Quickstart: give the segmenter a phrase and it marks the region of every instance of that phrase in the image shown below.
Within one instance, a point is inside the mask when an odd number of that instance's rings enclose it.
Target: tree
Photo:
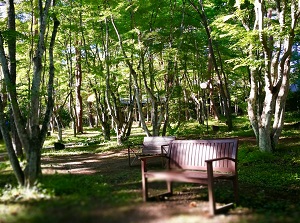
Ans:
[[[246,1],[236,1],[234,14],[228,15],[223,18],[231,28],[230,35],[234,36],[233,32],[236,33],[238,43],[235,47],[239,46],[247,57],[247,59],[239,58],[237,67],[246,66],[248,70],[250,86],[250,91],[248,99],[248,116],[256,137],[259,147],[261,151],[269,152],[274,151],[280,137],[284,122],[286,100],[289,89],[289,85],[291,58],[296,29],[299,22],[300,10],[300,1],[273,1],[255,0],[254,2]],[[238,20],[245,30],[244,33],[236,22]]]
[[[189,0],[190,3],[193,7],[199,16],[202,24],[204,27],[207,36],[208,42],[208,48],[209,52],[208,59],[208,73],[210,74],[211,70],[211,66],[213,66],[216,74],[217,76],[218,88],[220,92],[221,97],[223,101],[224,112],[226,117],[227,122],[228,130],[231,131],[233,127],[232,125],[231,108],[231,98],[230,93],[228,87],[228,78],[226,74],[225,73],[223,66],[223,62],[219,51],[215,43],[214,42],[211,32],[212,32],[204,7],[203,1],[199,0],[197,5],[193,0]],[[209,75],[207,82],[210,83],[212,78]],[[210,89],[212,88],[207,87]]]
[[[141,124],[146,134],[156,136],[161,134],[165,136],[167,127],[169,124],[169,106],[171,95],[175,85],[174,83],[178,76],[177,61],[178,50],[175,42],[179,28],[174,29],[181,21],[177,19],[172,19],[179,15],[175,13],[181,5],[176,2],[154,1],[149,1],[142,5],[142,7],[138,6],[138,2],[130,1],[130,12],[131,30],[127,33],[133,33],[136,35],[130,35],[131,41],[136,43],[131,45],[124,44],[123,38],[120,34],[116,25],[114,25],[125,62],[129,69],[133,82],[135,92],[134,92]],[[150,109],[152,133],[149,129],[146,123],[145,115],[143,109],[143,96],[145,96],[147,101],[147,110],[149,105]],[[130,53],[131,61],[125,48],[133,48]],[[134,52],[139,56],[136,60],[132,60]],[[158,16],[158,10],[163,10],[162,17]],[[159,41],[155,40],[157,37]],[[161,129],[163,123],[163,128]],[[148,117],[148,109],[147,114]]]
[[[35,45],[35,50],[33,60],[33,67],[31,81],[29,112],[27,117],[22,111],[19,104],[21,100],[16,82],[11,79],[12,64],[16,62],[12,60],[17,52],[14,46],[18,42],[16,37],[18,33],[14,25],[9,26],[8,35],[1,31],[0,34],[0,60],[4,76],[4,79],[9,100],[13,113],[14,122],[23,147],[25,152],[26,160],[25,170],[22,169],[14,151],[12,146],[12,142],[7,125],[2,119],[4,116],[4,105],[2,100],[0,100],[0,118],[1,116],[0,128],[3,135],[6,146],[13,169],[20,185],[25,186],[29,188],[33,187],[41,171],[41,150],[47,133],[47,129],[51,116],[53,105],[53,91],[54,65],[53,50],[59,23],[54,13],[51,17],[53,24],[53,28],[48,50],[49,54],[49,68],[47,90],[46,104],[45,108],[41,111],[41,102],[42,90],[41,85],[43,69],[43,58],[45,51],[47,28],[49,17],[49,11],[51,7],[52,0],[46,0],[44,4],[38,0],[38,6],[33,8],[38,15],[39,27],[38,39]],[[14,23],[15,19],[15,6],[13,0],[7,1],[8,13],[8,20]],[[9,42],[9,56],[6,55],[4,40]],[[13,41],[10,39],[13,35]],[[53,1],[53,6],[56,4]]]
[[[256,0],[254,3],[255,17],[254,29],[257,33],[261,47],[264,64],[262,64],[262,69],[264,84],[263,92],[264,96],[262,106],[260,106],[258,98],[262,96],[258,90],[258,85],[256,69],[251,68],[251,89],[248,101],[248,114],[258,142],[260,150],[269,152],[273,151],[278,143],[284,123],[285,107],[286,99],[288,94],[289,88],[290,63],[295,32],[300,14],[300,0],[297,5],[296,1],[268,2]]]

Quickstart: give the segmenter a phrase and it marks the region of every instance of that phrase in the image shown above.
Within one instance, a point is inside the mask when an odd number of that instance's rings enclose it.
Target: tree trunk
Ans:
[[[18,98],[16,83],[12,80],[5,53],[2,33],[0,31],[0,60],[2,67],[5,82],[7,87],[7,91],[13,112],[14,122],[23,147],[26,153],[27,162],[23,174],[21,172],[15,155],[12,148],[12,142],[9,136],[8,128],[4,127],[4,119],[1,119],[0,125],[2,133],[4,136],[7,149],[8,149],[11,162],[19,183],[29,188],[33,187],[41,171],[41,165],[40,161],[41,157],[41,149],[47,133],[47,129],[50,119],[53,106],[53,83],[54,73],[53,52],[53,48],[59,23],[54,14],[52,14],[54,23],[49,50],[49,66],[48,97],[47,105],[45,114],[42,116],[39,109],[41,91],[40,87],[42,70],[42,60],[44,51],[47,23],[49,9],[51,4],[51,0],[47,0],[43,6],[40,0],[38,7],[41,13],[39,18],[40,22],[39,27],[39,36],[33,61],[34,68],[31,89],[29,120],[29,125],[25,127],[24,120],[20,107],[18,103]],[[10,19],[15,19],[14,14],[14,4],[13,0],[8,0],[9,15]],[[1,99],[0,102],[0,116],[3,116],[3,104]],[[42,120],[42,128],[40,129],[39,125]],[[44,116],[44,120],[40,119]],[[24,175],[24,181],[22,179]]]
[[[16,37],[15,35],[11,35],[7,42],[8,42],[8,55],[9,68],[11,80],[15,85],[16,83],[16,67],[17,69],[16,62]],[[10,127],[13,146],[17,156],[19,157],[23,157],[24,155],[22,148],[22,145],[20,140],[18,134],[14,121],[12,108],[11,107],[9,111],[10,115]],[[8,21],[7,25],[9,30],[14,31],[16,30],[14,6],[13,4],[9,4],[8,11],[9,16],[8,17]]]
[[[289,71],[290,67],[289,61],[288,59],[284,65],[284,70],[282,71],[286,74],[283,75],[282,82],[282,86],[280,89],[276,100],[274,117],[272,133],[271,132],[272,147],[274,150],[278,143],[280,135],[284,125],[285,115],[285,106],[289,89],[289,76],[287,72]]]
[[[257,140],[257,141],[259,145],[259,138],[260,140],[259,133],[259,123],[258,116],[260,108],[260,106],[258,98],[258,82],[259,78],[256,76],[258,76],[257,71],[256,69],[251,69],[250,72],[250,93],[247,101],[248,103],[248,117]]]
[[[93,103],[91,102],[87,102],[88,106],[88,113],[89,121],[89,125],[91,128],[94,127],[95,124],[93,110]]]
[[[260,150],[266,152],[270,152],[274,151],[278,142],[284,122],[284,118],[285,104],[289,88],[290,60],[294,38],[294,34],[300,14],[300,5],[293,1],[289,3],[286,0],[275,5],[276,9],[269,9],[266,13],[266,6],[264,1],[254,0],[255,17],[254,30],[258,31],[258,38],[263,50],[263,55],[264,65],[263,69],[264,77],[264,91],[260,91],[260,84],[256,69],[252,68],[250,72],[251,89],[248,101],[248,115],[258,143]],[[270,33],[267,31],[272,29],[274,24],[279,33]],[[254,54],[250,46],[250,57],[253,59]],[[250,31],[245,22],[242,22],[247,31]],[[264,97],[263,104],[259,99]],[[290,6],[290,16],[287,10]],[[241,7],[238,3],[236,7]],[[283,33],[288,33],[288,35],[283,35]],[[276,17],[271,16],[275,13]],[[279,20],[274,23],[273,20]]]
[[[76,66],[75,77],[76,83],[75,87],[76,103],[76,121],[77,133],[83,133],[83,113],[82,98],[81,93],[82,79],[82,75],[81,56],[81,52],[79,48],[78,48],[80,44],[78,45],[77,43],[76,52]]]
[[[230,94],[228,88],[227,78],[225,74],[224,74],[221,57],[218,50],[216,50],[215,51],[212,37],[208,19],[207,18],[204,9],[202,0],[199,0],[199,7],[197,6],[196,5],[193,1],[189,0],[190,3],[194,8],[199,15],[203,25],[205,29],[208,40],[208,45],[210,56],[212,60],[214,68],[215,71],[217,75],[220,94],[223,101],[224,109],[228,131],[231,131],[233,127],[231,109],[231,105]],[[217,57],[214,52],[217,52],[219,56],[219,65],[217,62]]]
[[[3,102],[0,94],[0,128],[4,142],[5,143],[8,154],[9,159],[12,166],[12,168],[19,184],[23,186],[24,184],[24,174],[23,172],[17,156],[16,155],[12,142],[11,135],[10,137],[8,126],[4,115],[3,106]]]
[[[102,130],[104,137],[105,140],[110,140],[110,127],[111,129],[110,122],[108,112],[108,110],[106,106],[105,99],[103,100],[101,100],[100,96],[96,90],[95,88],[94,91],[94,92],[96,100],[96,108],[98,116],[98,118],[100,122],[102,129]]]
[[[27,163],[24,171],[25,179],[25,186],[29,188],[32,188],[35,184],[37,179],[41,172],[40,160],[41,158],[41,150],[42,146],[40,140],[35,137],[35,138],[30,140],[30,142],[29,146],[30,146],[29,150],[27,154]],[[39,131],[38,128],[40,127],[36,126],[35,125],[36,130],[32,130],[35,131]],[[35,133],[33,133],[38,135],[39,134],[37,132]]]
[[[58,131],[57,138],[58,142],[62,142],[63,141],[62,134],[62,126],[63,128],[59,115],[57,114],[57,110],[59,110],[58,108],[56,111],[56,108],[53,112],[54,120],[56,124],[57,128],[57,133]]]
[[[141,94],[138,82],[138,76],[131,63],[129,59],[128,61],[128,57],[126,53],[123,48],[123,45],[121,37],[119,34],[118,30],[114,22],[113,17],[111,17],[111,21],[118,37],[120,47],[122,51],[126,63],[130,70],[130,74],[132,75],[134,84],[136,99],[137,104],[140,117],[140,121],[142,125],[142,127],[146,133],[147,136],[150,136],[150,133],[145,122],[145,121],[142,109],[142,100],[140,97]]]
[[[117,135],[117,144],[121,145],[125,139],[126,137],[126,133],[127,123],[124,116],[121,105],[119,104],[119,100],[120,98],[116,96],[116,92],[111,91],[111,77],[110,66],[109,37],[109,31],[108,22],[106,18],[105,20],[105,45],[105,60],[106,74],[105,87],[106,85],[105,95],[106,103],[109,111],[112,118],[113,124],[115,124],[115,131]],[[111,16],[111,21],[118,36],[118,38],[120,38],[119,36],[112,17]]]

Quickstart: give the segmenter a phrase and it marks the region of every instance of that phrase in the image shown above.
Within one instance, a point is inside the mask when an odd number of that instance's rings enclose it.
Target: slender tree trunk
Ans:
[[[126,63],[130,70],[131,76],[132,74],[134,84],[136,99],[138,109],[140,116],[140,121],[142,125],[143,130],[145,131],[147,136],[150,136],[150,133],[145,122],[145,121],[142,109],[142,100],[140,97],[141,94],[140,91],[138,80],[138,76],[132,65],[129,60],[127,55],[124,49],[123,50],[123,45],[121,37],[116,26],[112,17],[111,16],[111,21],[114,27],[116,33],[118,37],[119,43],[120,46]]]
[[[123,121],[120,117],[121,112],[120,114],[119,110],[120,108],[117,104],[115,94],[112,92],[111,87],[110,80],[111,82],[110,61],[109,63],[110,58],[109,49],[109,34],[108,19],[105,19],[105,42],[104,46],[105,50],[105,57],[106,77],[106,81],[105,79],[106,86],[105,95],[106,103],[108,107],[108,109],[112,118],[113,124],[115,124],[115,129],[117,136],[117,144],[122,144],[123,128],[122,129]]]
[[[76,83],[75,87],[76,101],[76,112],[77,126],[76,124],[77,129],[77,133],[83,133],[83,114],[82,97],[81,93],[82,81],[82,75],[81,56],[81,52],[79,48],[77,48],[81,45],[78,41],[77,43],[76,54],[76,68],[75,75]]]
[[[15,35],[11,35],[7,42],[8,42],[8,55],[9,67],[11,80],[15,85],[16,83],[16,67],[17,69],[16,62],[16,37]],[[17,132],[13,117],[12,109],[11,107],[9,111],[10,115],[10,125],[12,140],[15,152],[18,157],[23,157],[24,153],[23,155],[22,145]],[[8,30],[12,31],[12,32],[16,30],[15,17],[15,13],[14,4],[8,4]]]
[[[110,131],[111,127],[108,113],[107,112],[108,110],[106,106],[105,99],[104,100],[100,100],[100,95],[99,97],[97,93],[95,93],[96,97],[97,105],[97,109],[100,117],[99,118],[101,125],[105,141],[106,140],[110,140]]]
[[[101,126],[103,135],[105,140],[110,140],[110,127],[111,129],[110,123],[107,105],[105,101],[106,101],[105,96],[100,97],[102,96],[100,95],[105,95],[105,92],[101,94],[96,88],[96,86],[92,83],[91,79],[89,83],[93,91],[95,96],[96,110],[97,116]]]
[[[0,128],[2,135],[3,139],[5,143],[8,154],[9,159],[13,169],[15,175],[19,184],[20,185],[24,185],[24,174],[20,164],[13,147],[11,136],[10,137],[8,126],[5,120],[6,120],[4,115],[3,102],[0,94]]]
[[[278,94],[276,101],[275,108],[274,119],[273,123],[271,136],[272,138],[272,148],[275,149],[281,135],[282,130],[284,125],[285,115],[285,106],[289,90],[289,74],[290,66],[289,61],[288,59],[284,65],[284,70],[282,71],[284,74],[282,80],[282,86],[279,91]]]
[[[257,80],[259,80],[257,77],[257,72],[255,69],[251,69],[250,72],[250,93],[247,101],[248,103],[248,115],[252,128],[257,139],[259,140],[259,125],[258,121],[259,121],[257,116],[259,111],[259,109],[258,92]]]
[[[189,0],[190,3],[194,8],[199,15],[206,32],[208,40],[208,46],[211,57],[218,80],[219,84],[219,88],[221,97],[223,101],[224,109],[228,130],[231,131],[233,127],[232,118],[230,94],[228,88],[227,78],[222,68],[222,63],[220,53],[219,56],[220,61],[218,65],[217,60],[215,53],[215,51],[219,53],[219,51],[214,49],[213,38],[212,40],[211,31],[209,25],[208,20],[205,13],[202,0],[199,0],[199,7],[197,6],[196,5],[193,1]]]
[[[73,136],[76,137],[77,133],[77,124],[76,111],[76,107],[74,97],[74,81],[73,62],[73,53],[72,51],[74,39],[72,37],[71,29],[68,34],[66,39],[65,46],[68,50],[66,54],[66,59],[68,68],[69,80],[69,84],[68,84],[70,91],[70,96],[69,100],[68,107],[72,122]],[[69,24],[67,25],[72,26],[73,24],[73,20],[71,19],[69,19]],[[73,6],[71,1],[71,7]]]
[[[57,135],[58,142],[62,142],[63,141],[62,132],[62,126],[63,128],[58,112],[60,108],[55,108],[57,109],[53,109],[53,115],[55,123],[56,123],[57,129],[58,134]]]
[[[219,112],[218,112],[216,104],[213,95],[214,97],[213,91],[214,93],[214,88],[212,84],[212,79],[211,74],[213,70],[213,64],[211,56],[211,54],[209,54],[208,59],[208,72],[210,79],[208,81],[208,87],[210,102],[210,107],[212,111],[212,115],[213,115],[215,120],[219,120],[220,118]]]

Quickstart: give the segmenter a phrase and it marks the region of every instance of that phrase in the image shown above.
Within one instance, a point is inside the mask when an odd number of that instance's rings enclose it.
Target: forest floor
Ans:
[[[251,211],[246,208],[237,207],[227,213],[221,214],[211,217],[208,214],[208,201],[199,199],[199,185],[197,189],[190,188],[184,191],[176,192],[174,196],[164,201],[144,202],[140,199],[139,202],[134,202],[131,204],[118,206],[93,205],[89,211],[85,215],[92,219],[91,222],[117,222],[127,223],[132,222],[137,223],[141,222],[146,223],[179,223],[183,222],[188,223],[198,222],[205,223],[211,223],[248,222],[258,222],[252,218]],[[120,171],[136,174],[140,174],[140,167],[138,161],[134,167],[128,167],[127,150],[115,152],[108,152],[93,154],[68,155],[67,157],[55,156],[43,157],[43,174],[70,174],[98,175],[100,174],[113,176],[115,174],[120,174]],[[141,186],[137,185],[131,189],[142,197]],[[126,176],[123,181],[116,184],[122,184],[122,187],[130,187],[130,184],[126,186]],[[70,217],[70,222],[83,222],[78,218]],[[97,200],[91,201],[97,203]]]
[[[175,184],[175,195],[162,201],[142,202],[141,172],[140,163],[136,162],[131,168],[128,164],[127,149],[107,142],[99,142],[99,130],[87,130],[85,134],[72,137],[72,131],[65,133],[66,149],[58,151],[53,149],[53,143],[56,139],[55,134],[46,143],[42,156],[42,170],[43,174],[37,187],[39,193],[37,200],[22,200],[22,195],[16,194],[20,191],[6,186],[13,185],[16,181],[9,164],[7,155],[4,149],[0,150],[0,189],[8,195],[12,194],[12,201],[0,201],[0,223],[35,223],[39,222],[48,223],[201,223],[288,223],[300,222],[300,136],[298,126],[297,130],[289,126],[276,151],[272,154],[260,152],[257,148],[255,139],[252,134],[244,134],[243,128],[239,128],[243,132],[239,138],[239,158],[238,162],[239,178],[239,204],[233,209],[228,212],[211,217],[208,213],[208,201],[207,188],[189,184]],[[228,185],[222,185],[215,188],[217,201],[231,202],[232,188]],[[164,184],[154,184],[149,191],[152,194],[163,189]],[[185,130],[186,136],[193,137],[197,128],[190,127],[192,131]],[[139,143],[143,136],[134,138],[130,143]],[[161,167],[161,162],[155,163]],[[220,137],[226,137],[223,133]]]

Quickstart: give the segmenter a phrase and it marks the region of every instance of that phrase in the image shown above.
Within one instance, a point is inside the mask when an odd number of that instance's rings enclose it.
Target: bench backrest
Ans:
[[[160,154],[161,152],[161,146],[164,145],[168,145],[171,141],[175,140],[175,137],[173,136],[153,136],[151,137],[144,137],[143,145],[142,149],[142,153],[145,154]]]
[[[229,157],[235,159],[237,158],[238,142],[238,138],[232,138],[228,139],[220,139],[198,140],[174,140],[170,143],[168,152],[170,168],[175,168],[202,170],[206,170],[206,164],[205,160],[224,157]],[[232,172],[236,172],[236,162],[228,160],[221,160],[213,163],[214,170],[219,171]]]

